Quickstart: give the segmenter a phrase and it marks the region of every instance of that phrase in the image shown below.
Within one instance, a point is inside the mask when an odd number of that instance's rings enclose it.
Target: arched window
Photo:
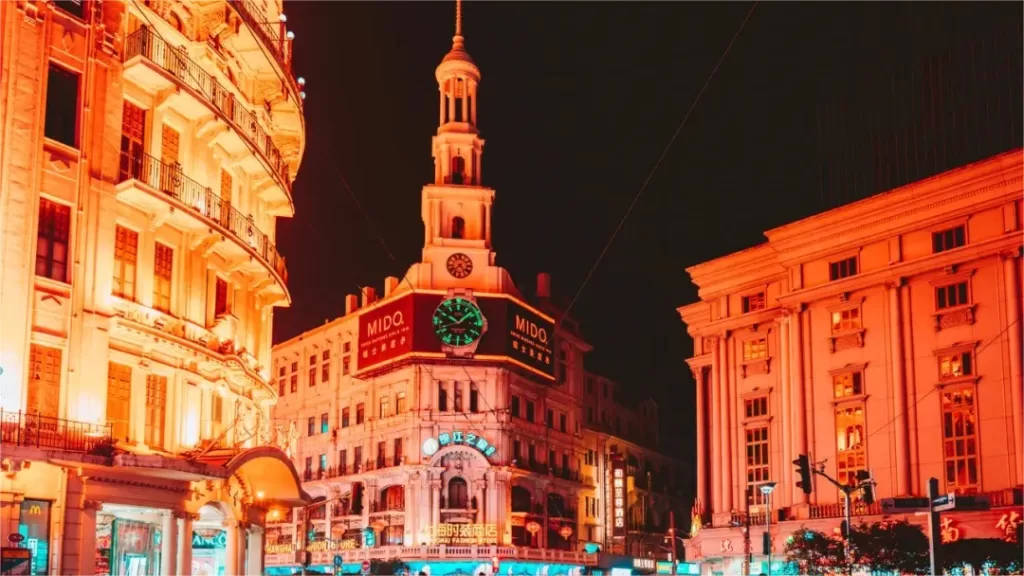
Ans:
[[[448,486],[448,496],[447,501],[449,509],[467,509],[469,504],[468,497],[468,486],[464,479],[456,477],[450,480]]]
[[[464,183],[465,177],[465,160],[460,156],[453,156],[451,159],[451,183],[460,185]]]
[[[397,511],[404,510],[404,486],[394,485],[382,490],[380,496],[380,511]]]
[[[183,24],[180,19],[175,13],[171,12],[170,15],[169,20],[171,24],[176,30],[180,32],[184,32],[184,28]]]
[[[530,491],[526,488],[521,486],[513,486],[511,490],[512,502],[512,512],[531,512],[532,498]]]
[[[457,216],[453,218],[452,223],[451,237],[454,239],[460,239],[464,238],[465,232],[465,220],[461,217]]]

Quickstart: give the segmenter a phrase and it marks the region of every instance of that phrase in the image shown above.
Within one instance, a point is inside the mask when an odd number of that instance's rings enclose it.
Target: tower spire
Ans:
[[[460,37],[462,36],[462,0],[456,0],[456,11],[455,32],[455,36]]]

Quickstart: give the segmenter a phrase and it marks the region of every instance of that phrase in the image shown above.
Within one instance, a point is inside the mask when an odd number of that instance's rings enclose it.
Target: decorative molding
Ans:
[[[771,357],[767,357],[754,360],[747,361],[740,364],[741,377],[746,378],[750,376],[762,374],[768,374],[770,371],[770,367]]]
[[[953,264],[942,267],[945,275],[933,278],[928,282],[934,287],[946,286],[964,281],[968,281],[977,272],[974,268],[962,271],[958,271],[959,264]]]
[[[935,331],[937,332],[943,329],[961,325],[972,325],[975,321],[975,312],[976,304],[970,304],[966,305],[944,309],[934,313],[935,321]]]
[[[864,345],[864,337],[865,331],[863,328],[853,331],[835,333],[828,337],[828,340],[830,352],[834,353],[853,348],[862,348]]]
[[[831,369],[828,371],[829,375],[833,377],[848,373],[863,372],[868,364],[866,363],[851,363],[839,368]]]
[[[88,499],[84,499],[82,505],[82,510],[99,510],[103,507],[103,502],[98,500]]]

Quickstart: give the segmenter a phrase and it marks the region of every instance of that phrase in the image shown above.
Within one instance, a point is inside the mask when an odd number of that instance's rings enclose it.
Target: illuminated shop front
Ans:
[[[104,504],[96,517],[96,547],[95,574],[114,576],[139,576],[160,574],[162,533],[160,512],[153,509],[131,506]]]
[[[31,550],[31,558],[27,574],[40,575],[49,574],[49,543],[52,501],[47,500],[28,499],[21,501],[18,533],[23,537],[22,546]]]

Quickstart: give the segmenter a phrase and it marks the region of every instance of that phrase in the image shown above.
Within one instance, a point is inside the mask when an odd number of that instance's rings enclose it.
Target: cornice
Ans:
[[[745,329],[775,322],[779,319],[790,314],[791,310],[778,306],[774,306],[756,312],[727,317],[698,327],[694,327],[693,333],[694,337],[705,337],[709,336],[728,337],[731,332],[741,329]]]

